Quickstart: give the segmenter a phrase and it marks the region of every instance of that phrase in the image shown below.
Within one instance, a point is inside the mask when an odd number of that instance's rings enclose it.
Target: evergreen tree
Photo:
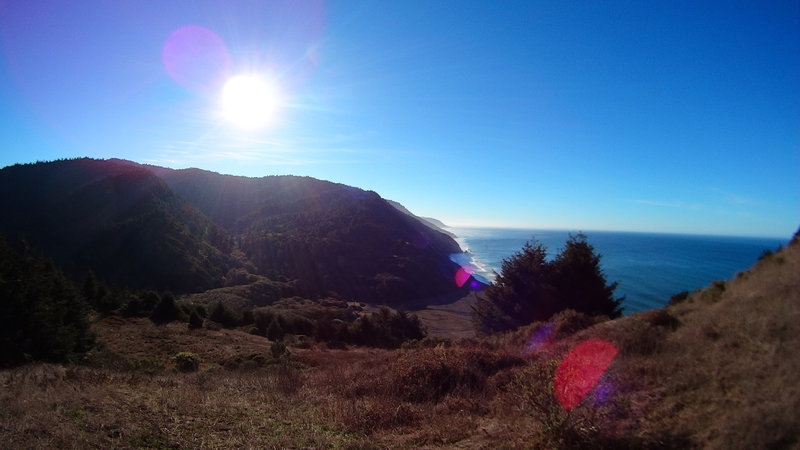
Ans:
[[[473,322],[479,332],[486,333],[508,330],[537,321],[548,320],[553,314],[566,309],[573,309],[584,314],[617,317],[621,314],[620,307],[621,300],[612,297],[617,283],[608,284],[600,267],[600,257],[588,243],[585,234],[570,235],[565,246],[553,261],[548,261],[545,248],[538,242],[526,243],[522,251],[503,261],[501,274],[497,274],[495,282],[489,285],[473,306]]]
[[[621,316],[621,304],[622,298],[614,299],[614,292],[618,283],[608,284],[600,265],[600,256],[595,253],[594,248],[587,242],[587,238],[584,234],[580,233],[576,235],[570,235],[565,247],[553,262],[552,282],[556,295],[556,302],[560,309],[572,309],[590,315],[603,315],[614,318]]]
[[[93,303],[97,295],[97,281],[93,271],[89,270],[84,278],[82,289],[82,293],[87,302]]]
[[[150,316],[151,321],[158,324],[165,324],[176,320],[178,316],[178,309],[175,302],[175,297],[171,292],[167,291],[161,295],[161,297]]]
[[[188,326],[189,329],[195,329],[202,328],[203,324],[203,319],[198,313],[196,309],[193,309],[189,317]]]
[[[51,262],[33,254],[25,244],[20,250],[12,248],[0,236],[0,366],[9,366],[32,360],[59,362],[69,361],[93,346],[93,337],[89,330],[88,314],[89,308],[83,297],[76,288]]]
[[[473,321],[477,329],[484,333],[512,329],[521,325],[548,318],[558,310],[556,305],[550,280],[552,268],[548,261],[546,248],[540,242],[534,241],[526,243],[520,252],[503,261],[500,274],[496,274],[495,282],[489,285],[473,306]]]
[[[209,315],[209,319],[222,325],[227,328],[233,328],[239,325],[240,320],[236,313],[224,304],[221,302],[216,302],[212,308]]]
[[[277,319],[277,317],[273,317],[273,318],[266,330],[266,337],[271,340],[282,340],[285,334],[284,330]]]

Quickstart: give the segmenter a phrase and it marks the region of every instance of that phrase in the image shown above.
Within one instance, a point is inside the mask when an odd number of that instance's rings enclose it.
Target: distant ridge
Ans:
[[[447,225],[437,219],[428,217],[424,217],[416,216],[401,204],[398,202],[390,200],[386,200],[387,202],[401,212],[421,221],[424,224],[433,229],[442,233],[446,234],[452,238],[456,238],[455,234],[447,230]]]
[[[223,286],[233,269],[281,280],[294,280],[298,293],[307,296],[331,296],[397,305],[458,290],[452,280],[457,267],[448,257],[461,249],[449,235],[408,213],[402,213],[376,193],[308,177],[272,176],[253,178],[225,175],[198,169],[175,170],[120,160],[97,160],[87,158],[11,166],[0,170],[0,188],[13,194],[0,199],[4,214],[0,224],[0,233],[13,238],[23,236],[77,277],[90,268],[101,278],[121,286],[195,292]]]

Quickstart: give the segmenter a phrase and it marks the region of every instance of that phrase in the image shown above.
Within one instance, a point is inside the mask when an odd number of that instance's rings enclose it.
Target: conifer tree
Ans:
[[[25,243],[18,250],[7,244],[0,235],[0,367],[13,365],[32,360],[59,362],[68,361],[93,346],[93,337],[89,329],[88,313],[89,307],[80,292],[51,262],[35,255]]]
[[[158,324],[163,324],[171,322],[177,319],[178,315],[178,310],[175,301],[175,297],[171,292],[167,291],[161,295],[161,297],[150,316],[151,321]]]
[[[497,274],[495,282],[489,285],[473,306],[473,322],[478,332],[487,333],[508,330],[537,321],[548,320],[553,314],[566,309],[573,309],[584,314],[617,317],[621,314],[621,300],[613,297],[617,283],[608,284],[600,266],[600,259],[583,233],[569,236],[565,246],[553,261],[548,261],[546,250],[541,243],[535,241],[527,243],[520,252],[503,261],[501,274]]]
[[[188,326],[189,330],[194,329],[202,328],[203,324],[203,319],[198,313],[196,309],[193,309],[189,317]]]

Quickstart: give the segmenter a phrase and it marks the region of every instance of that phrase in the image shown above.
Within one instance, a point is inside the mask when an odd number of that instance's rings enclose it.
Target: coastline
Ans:
[[[624,315],[663,307],[671,296],[682,291],[691,291],[703,288],[715,280],[728,279],[751,266],[765,249],[772,251],[781,245],[786,245],[789,239],[691,235],[654,233],[596,231],[586,233],[590,243],[601,256],[601,265],[608,281],[619,283],[616,295],[624,298]],[[525,242],[535,238],[547,247],[550,258],[556,255],[572,231],[568,230],[507,229],[470,227],[449,227],[461,249],[469,252],[457,255],[455,261],[463,266],[467,265],[479,276],[483,276],[487,281],[493,281],[495,272],[501,269],[503,260],[520,251]]]

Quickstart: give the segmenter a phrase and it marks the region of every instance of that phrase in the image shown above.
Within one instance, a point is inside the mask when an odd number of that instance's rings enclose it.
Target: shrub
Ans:
[[[285,343],[281,340],[273,341],[270,347],[270,354],[274,359],[287,358],[291,355]]]
[[[670,300],[668,301],[668,305],[675,305],[684,302],[689,296],[689,292],[685,290],[671,296]]]
[[[209,313],[209,319],[221,325],[226,328],[233,328],[239,325],[240,319],[234,311],[221,302],[216,302]]]
[[[364,314],[348,328],[346,338],[357,344],[386,348],[399,348],[405,341],[422,339],[427,335],[417,316],[403,311],[392,312],[389,308],[383,307],[376,314]]]
[[[397,395],[404,400],[415,402],[438,401],[446,395],[459,390],[475,392],[485,389],[488,377],[504,369],[524,364],[524,360],[506,353],[480,348],[452,348],[438,347],[422,349],[405,353],[392,365],[392,385]]]
[[[180,352],[173,357],[177,370],[181,372],[194,372],[198,370],[200,364],[200,360],[199,356],[193,353],[189,352]]]

